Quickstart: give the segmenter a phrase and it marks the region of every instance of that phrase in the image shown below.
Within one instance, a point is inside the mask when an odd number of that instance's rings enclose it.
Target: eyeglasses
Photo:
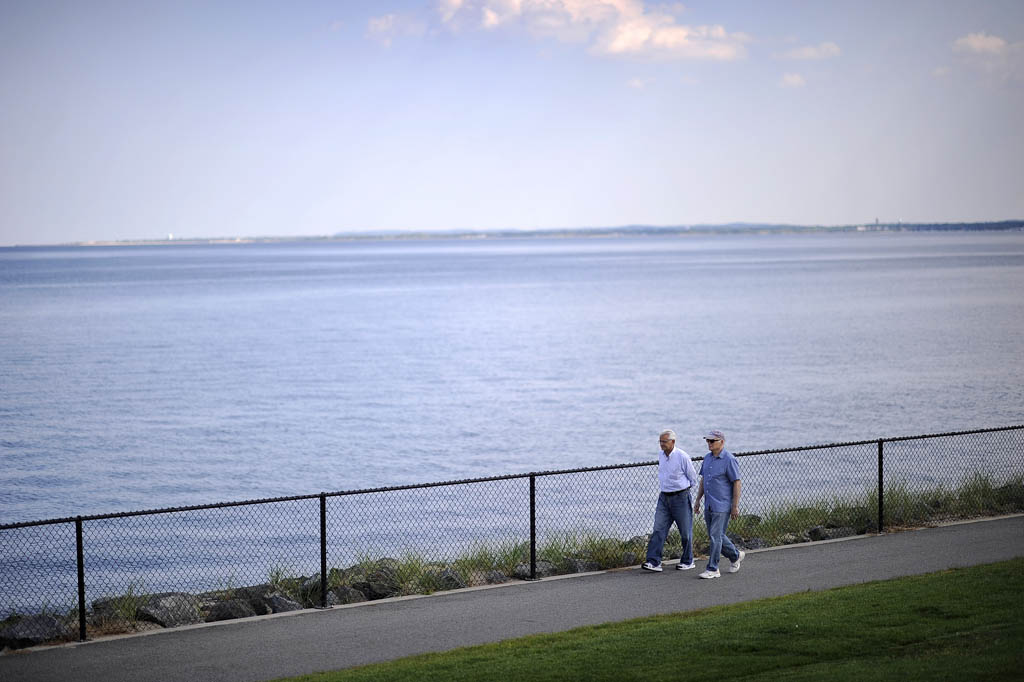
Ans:
[[[711,444],[712,443],[718,442],[720,439],[705,439],[707,443]]]

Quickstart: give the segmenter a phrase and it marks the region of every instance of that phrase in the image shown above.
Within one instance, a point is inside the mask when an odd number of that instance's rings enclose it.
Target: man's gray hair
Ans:
[[[662,431],[659,435],[659,440],[661,436],[668,436],[668,438],[674,441],[676,440],[676,435],[674,431],[670,429],[667,429]]]

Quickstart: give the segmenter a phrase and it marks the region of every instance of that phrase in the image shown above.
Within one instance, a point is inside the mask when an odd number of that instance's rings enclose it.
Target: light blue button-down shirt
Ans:
[[[690,488],[698,484],[698,477],[692,461],[685,451],[675,448],[666,456],[663,452],[659,453],[659,465],[658,472],[660,492],[674,492]]]
[[[723,448],[717,458],[709,451],[704,457],[702,462],[701,473],[704,479],[704,492],[708,511],[718,513],[731,511],[733,494],[733,482],[741,478],[736,457]]]

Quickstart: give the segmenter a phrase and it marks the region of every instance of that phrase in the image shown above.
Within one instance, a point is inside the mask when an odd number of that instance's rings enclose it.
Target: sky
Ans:
[[[225,1],[0,0],[0,246],[113,240],[313,236],[376,231],[499,230],[748,222],[844,226],[872,222],[957,222],[1024,219],[1024,3],[1019,0],[747,1],[660,3],[641,0]]]

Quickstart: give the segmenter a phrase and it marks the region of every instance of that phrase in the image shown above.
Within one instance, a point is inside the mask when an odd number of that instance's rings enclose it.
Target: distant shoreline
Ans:
[[[337,233],[333,235],[309,236],[181,238],[89,241],[54,244],[18,244],[5,248],[146,246],[318,242],[386,241],[462,239],[585,238],[601,238],[735,234],[789,234],[812,233],[949,231],[1024,231],[1024,220],[1005,221],[957,223],[875,223],[835,226],[741,223],[713,225],[659,226],[635,225],[600,228],[567,228],[561,229],[507,230],[391,231],[359,233]]]

